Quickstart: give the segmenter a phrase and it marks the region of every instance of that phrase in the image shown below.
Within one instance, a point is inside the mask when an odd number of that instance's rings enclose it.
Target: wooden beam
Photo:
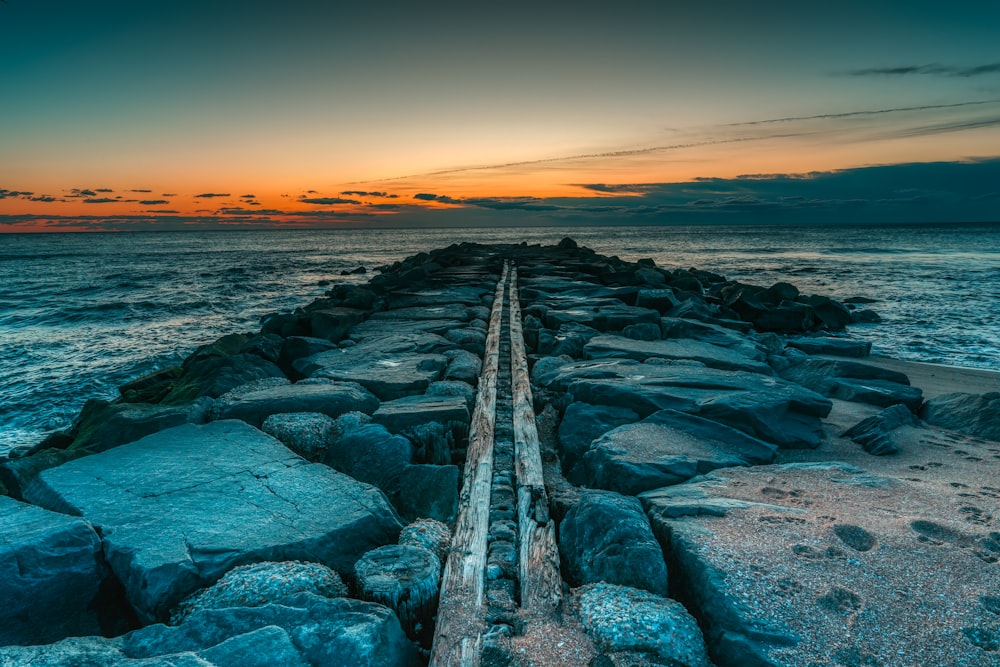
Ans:
[[[549,515],[549,505],[545,489],[541,457],[525,350],[517,285],[516,269],[511,271],[510,304],[510,321],[513,421],[519,533],[519,552],[518,556],[521,608],[533,615],[554,616],[561,604],[562,590],[554,522]]]
[[[430,663],[431,667],[479,667],[483,635],[485,629],[484,590],[491,487],[493,471],[493,449],[499,351],[505,287],[510,271],[506,262],[493,301],[475,409],[471,420],[468,448],[458,515],[451,550],[445,565]]]

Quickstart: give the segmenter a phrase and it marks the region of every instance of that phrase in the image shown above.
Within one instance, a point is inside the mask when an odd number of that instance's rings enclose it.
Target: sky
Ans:
[[[791,223],[1000,221],[1000,2],[850,1],[831,3],[745,1],[569,3],[367,2],[353,6],[330,2],[0,0],[0,231],[127,230],[191,228],[603,224]]]

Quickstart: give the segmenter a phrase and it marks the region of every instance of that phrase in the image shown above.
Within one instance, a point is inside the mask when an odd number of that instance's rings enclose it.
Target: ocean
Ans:
[[[115,398],[120,383],[181,360],[196,347],[228,333],[256,331],[263,315],[305,305],[337,284],[365,282],[375,268],[419,252],[460,242],[555,243],[567,235],[598,252],[628,259],[651,258],[661,267],[707,269],[747,283],[766,285],[787,280],[804,292],[842,299],[861,296],[878,300],[870,306],[883,317],[884,323],[853,326],[850,331],[873,341],[873,352],[907,360],[1000,370],[1000,225],[938,225],[902,226],[747,226],[357,230],[310,230],[71,234],[0,234],[0,453],[19,445],[34,445],[49,431],[67,427],[88,398]],[[368,275],[340,275],[361,266],[368,268]]]

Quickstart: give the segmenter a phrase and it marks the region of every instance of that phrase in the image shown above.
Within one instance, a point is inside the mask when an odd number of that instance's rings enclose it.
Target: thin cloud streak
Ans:
[[[991,74],[1000,73],[1000,63],[991,63],[969,67],[950,66],[934,63],[923,65],[913,65],[859,69],[846,72],[847,75],[860,77],[871,76],[892,76],[925,75],[966,78]]]

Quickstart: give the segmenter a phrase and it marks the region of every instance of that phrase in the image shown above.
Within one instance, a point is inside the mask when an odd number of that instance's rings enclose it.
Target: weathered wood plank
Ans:
[[[493,469],[493,449],[499,351],[505,287],[510,271],[506,263],[494,296],[476,404],[471,421],[468,448],[458,515],[451,549],[444,570],[436,625],[430,660],[431,667],[478,667],[480,660],[482,635],[485,630],[484,591],[490,497]]]
[[[515,445],[515,470],[518,487],[517,494],[519,534],[519,567],[521,608],[531,614],[547,616],[555,614],[561,602],[562,590],[554,522],[549,515],[549,506],[545,488],[541,457],[525,350],[517,286],[516,268],[511,273],[510,302],[510,321],[513,421]]]

